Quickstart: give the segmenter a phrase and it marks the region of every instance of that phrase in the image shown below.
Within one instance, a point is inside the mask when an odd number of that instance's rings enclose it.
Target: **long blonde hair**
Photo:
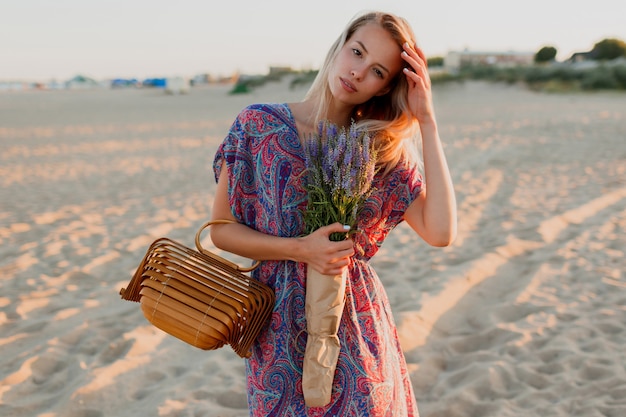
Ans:
[[[401,72],[390,81],[389,90],[386,94],[373,97],[365,103],[355,106],[352,116],[358,127],[367,129],[375,134],[378,150],[379,164],[385,174],[392,170],[400,162],[419,163],[419,133],[417,121],[411,114],[407,100],[408,86],[405,75]],[[305,100],[310,100],[317,104],[317,111],[315,115],[315,125],[326,117],[332,98],[328,80],[329,72],[337,56],[342,48],[359,28],[367,24],[374,23],[386,30],[397,43],[401,52],[403,43],[408,42],[412,47],[416,46],[415,37],[411,28],[406,20],[392,14],[381,12],[368,12],[354,18],[331,47],[322,66],[305,97]]]

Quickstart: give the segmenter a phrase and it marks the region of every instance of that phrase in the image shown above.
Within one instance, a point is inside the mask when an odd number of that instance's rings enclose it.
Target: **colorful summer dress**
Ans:
[[[305,299],[306,264],[289,261],[266,261],[253,272],[253,277],[275,289],[276,303],[271,319],[252,348],[252,356],[245,361],[250,416],[267,417],[337,416],[418,417],[417,406],[386,293],[379,278],[369,262],[391,230],[402,221],[403,214],[409,205],[419,194],[422,186],[421,177],[416,169],[400,167],[384,178],[376,177],[373,185],[378,189],[368,200],[358,226],[364,232],[354,236],[356,253],[349,266],[346,303],[338,332],[341,348],[334,380],[331,402],[325,407],[306,408],[302,392],[302,364],[306,344]],[[302,212],[306,206],[307,195],[303,186],[304,154],[290,107],[285,104],[258,104],[247,107],[239,114],[216,154],[213,168],[217,179],[224,161],[227,167],[229,200],[232,211],[238,221],[264,233],[284,237],[297,237],[304,231]]]

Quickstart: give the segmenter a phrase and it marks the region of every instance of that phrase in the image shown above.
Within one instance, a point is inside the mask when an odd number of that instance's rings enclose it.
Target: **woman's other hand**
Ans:
[[[409,86],[408,97],[407,97],[410,110],[419,123],[431,123],[435,120],[432,98],[431,82],[428,70],[426,57],[420,48],[414,48],[405,42],[401,56],[408,65],[403,71],[406,77]]]

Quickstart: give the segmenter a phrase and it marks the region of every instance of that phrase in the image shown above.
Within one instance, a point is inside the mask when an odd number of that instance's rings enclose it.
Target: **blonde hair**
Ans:
[[[385,95],[375,96],[364,103],[354,107],[352,117],[359,128],[364,128],[375,134],[380,166],[386,174],[401,162],[413,162],[419,164],[419,133],[417,121],[411,114],[407,100],[408,84],[405,76],[401,71],[389,83],[389,90]],[[409,24],[405,19],[388,13],[380,12],[368,12],[356,17],[352,20],[331,47],[322,66],[305,97],[307,99],[317,103],[317,111],[314,117],[315,125],[326,117],[332,98],[328,80],[329,72],[339,52],[357,30],[365,25],[374,23],[385,29],[398,44],[400,53],[403,43],[408,42],[412,47],[416,47],[415,37]]]

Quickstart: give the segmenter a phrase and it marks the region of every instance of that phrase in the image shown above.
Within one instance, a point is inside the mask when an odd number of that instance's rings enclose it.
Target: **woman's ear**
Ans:
[[[382,96],[386,94],[392,89],[392,85],[388,85],[382,89],[377,93],[376,92],[375,96]]]
[[[399,81],[399,77],[397,76],[396,76],[384,87],[377,93],[376,92],[375,96],[382,96],[388,93],[392,90],[397,86]]]
[[[377,96],[381,96],[385,95],[395,88],[398,84],[400,79],[400,77],[404,74],[400,73],[390,80],[386,86],[382,88],[379,92],[374,95]]]

